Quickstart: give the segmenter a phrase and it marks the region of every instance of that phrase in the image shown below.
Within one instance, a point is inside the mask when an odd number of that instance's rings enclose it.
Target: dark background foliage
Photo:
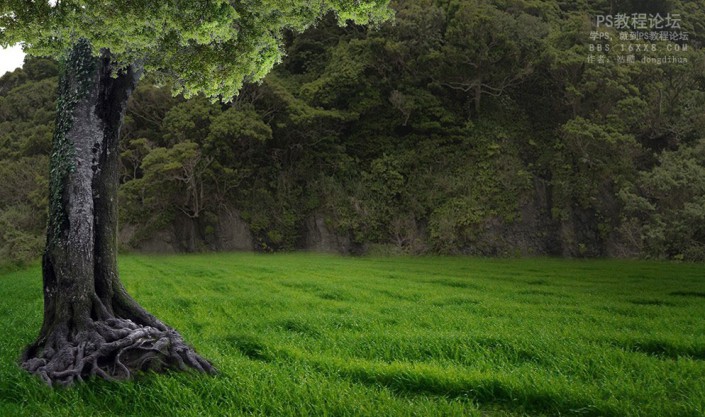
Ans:
[[[705,9],[685,0],[567,2],[560,0],[409,0],[395,2],[396,20],[377,29],[340,25],[331,17],[306,33],[286,36],[288,55],[261,84],[247,85],[231,104],[213,103],[199,96],[186,101],[145,78],[133,96],[123,128],[121,186],[121,243],[124,249],[154,251],[252,250],[265,251],[309,249],[355,253],[427,253],[497,255],[617,256],[705,260],[705,65],[701,48],[705,38]],[[24,68],[0,77],[0,262],[21,262],[38,257],[43,246],[46,217],[48,164],[53,126],[58,66],[51,59],[27,59]],[[633,12],[678,13],[689,36],[688,51],[680,52],[688,64],[619,64],[611,51],[609,63],[591,64],[586,62],[595,15]]]

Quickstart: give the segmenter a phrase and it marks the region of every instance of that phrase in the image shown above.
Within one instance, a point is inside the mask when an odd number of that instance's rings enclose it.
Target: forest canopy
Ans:
[[[163,56],[147,56],[145,66],[152,69],[134,93],[127,112],[121,143],[121,248],[128,250],[188,251],[246,249],[265,251],[320,249],[349,253],[386,252],[501,255],[613,256],[705,260],[705,28],[705,9],[685,0],[622,1],[502,0],[406,0],[393,3],[396,19],[372,28],[340,23],[355,16],[329,14],[318,26],[301,33],[295,22],[285,22],[291,28],[269,45],[249,45],[245,52],[226,49],[230,38],[246,36],[247,27],[236,33],[218,31],[222,2],[211,2],[201,11],[167,18],[150,33],[134,33],[148,51],[154,42],[173,42]],[[28,58],[23,68],[0,77],[0,261],[19,262],[35,259],[42,251],[46,221],[48,164],[53,130],[58,64],[51,58]],[[624,53],[616,45],[596,38],[596,16],[635,13],[677,17],[686,39],[633,40],[626,43],[640,48]],[[212,51],[224,65],[203,67],[187,53],[202,37],[221,36],[223,50]],[[231,102],[211,102],[210,74],[226,72],[230,91],[240,91]],[[147,20],[160,12],[148,2],[123,2],[120,16]],[[280,63],[263,79],[243,65],[258,58]],[[37,22],[26,31],[40,30],[42,13],[52,13],[51,6],[35,2],[22,2],[42,10],[26,12]],[[213,19],[213,32],[189,33],[189,19]],[[183,64],[177,75],[160,73],[160,59]],[[129,63],[136,51],[117,48],[113,42],[110,50]],[[109,31],[89,35],[97,48],[109,41]],[[32,46],[56,58],[51,45],[36,44]],[[185,89],[196,94],[188,99],[171,93]],[[677,57],[679,62],[657,61],[665,55]],[[618,28],[602,29],[619,40]],[[171,39],[174,27],[186,41]],[[62,27],[51,28],[63,42]],[[4,16],[0,27],[13,24]]]

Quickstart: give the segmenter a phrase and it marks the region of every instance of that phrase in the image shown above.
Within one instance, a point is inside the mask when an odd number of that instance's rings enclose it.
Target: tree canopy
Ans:
[[[53,4],[47,1],[7,0],[0,3],[0,45],[5,46],[21,42],[25,51],[34,55],[62,58],[78,39],[85,39],[92,45],[95,55],[107,48],[118,67],[138,63],[159,80],[173,86],[174,90],[187,96],[200,93],[210,97],[222,96],[227,99],[235,96],[245,82],[260,81],[282,57],[282,32],[286,29],[302,31],[330,12],[335,14],[339,22],[378,23],[390,17],[387,0],[350,1],[346,0],[304,1],[273,0],[255,1],[220,0],[123,0],[113,1],[91,0],[58,0]]]

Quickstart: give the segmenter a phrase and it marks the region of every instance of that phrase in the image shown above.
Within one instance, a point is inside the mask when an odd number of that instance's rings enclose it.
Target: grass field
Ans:
[[[0,275],[0,416],[317,416],[705,416],[705,265],[623,261],[511,260],[430,257],[348,258],[308,254],[267,255],[222,254],[166,257],[126,256],[121,259],[121,273],[129,291],[146,307],[176,329],[206,357],[211,358],[220,371],[214,378],[192,374],[144,375],[128,383],[93,382],[53,391],[19,369],[16,361],[23,346],[35,337],[41,323],[41,288],[39,267]]]

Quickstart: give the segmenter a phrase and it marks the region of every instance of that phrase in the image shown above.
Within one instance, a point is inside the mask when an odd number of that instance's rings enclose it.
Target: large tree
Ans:
[[[27,53],[61,59],[62,67],[50,173],[50,204],[47,238],[43,261],[44,321],[37,340],[25,349],[21,365],[50,384],[67,384],[94,375],[109,379],[123,379],[140,370],[192,369],[213,373],[213,366],[187,346],[179,334],[142,308],[126,291],[118,278],[116,245],[119,133],[128,99],[144,71],[188,97],[199,93],[215,99],[228,99],[236,95],[243,83],[260,80],[282,56],[282,33],[286,30],[302,31],[328,13],[334,13],[342,24],[349,20],[358,23],[379,22],[389,16],[388,0],[116,0],[59,0],[55,1],[3,0],[0,4],[0,46],[22,42]]]

